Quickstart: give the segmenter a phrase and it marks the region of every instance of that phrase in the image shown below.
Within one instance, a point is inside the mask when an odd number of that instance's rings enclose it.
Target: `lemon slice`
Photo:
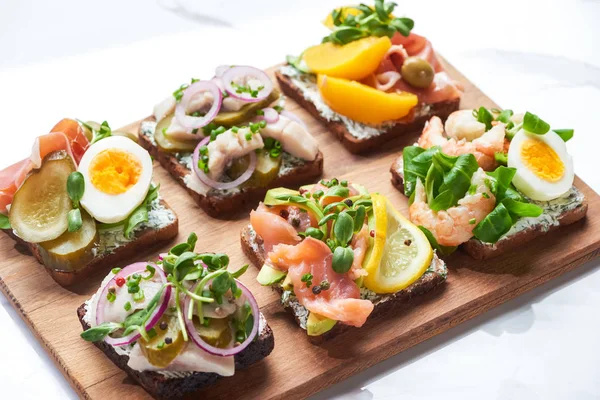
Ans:
[[[364,285],[369,289],[377,293],[393,293],[401,290],[409,286],[422,276],[432,262],[433,251],[425,235],[414,225],[397,211],[385,197],[379,194],[372,194],[375,237],[373,242],[373,246],[364,267],[368,274],[364,280]]]

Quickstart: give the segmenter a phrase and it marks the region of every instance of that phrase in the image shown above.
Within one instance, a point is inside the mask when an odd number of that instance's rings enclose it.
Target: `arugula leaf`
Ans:
[[[498,203],[504,199],[506,192],[511,185],[512,180],[516,173],[516,169],[500,166],[495,171],[491,172],[487,172],[487,175],[493,178],[490,189],[496,198],[496,203]]]
[[[130,239],[133,232],[136,226],[140,224],[148,221],[148,209],[150,205],[158,196],[158,192],[160,184],[156,185],[152,185],[149,190],[144,201],[136,208],[126,221],[125,226],[124,234],[126,238]]]
[[[513,224],[513,221],[509,212],[504,205],[500,202],[492,212],[485,217],[473,230],[473,233],[475,237],[483,242],[494,243],[503,235],[508,232]]]
[[[477,120],[478,121],[486,125],[486,131],[491,129],[492,127],[492,122],[494,121],[494,117],[490,110],[489,110],[485,107],[481,106],[476,112],[474,109],[474,116]]]
[[[0,229],[11,229],[11,226],[8,215],[0,214]]]
[[[522,217],[537,217],[542,214],[543,209],[537,205],[520,201],[507,197],[499,203],[493,211],[489,214],[474,228],[473,233],[475,237],[483,242],[492,243],[496,243],[503,235],[507,233],[518,219]]]
[[[432,163],[432,158],[434,154],[440,151],[440,147],[433,147],[427,150],[417,146],[409,146],[404,148],[403,153],[403,171],[404,189],[405,195],[409,197],[412,196],[416,186],[416,181],[418,177],[424,182],[426,181],[426,177]]]
[[[564,142],[566,142],[572,138],[574,134],[574,130],[572,129],[555,129],[557,130],[552,130],[559,135]]]
[[[507,166],[508,159],[507,158],[507,154],[502,152],[495,152],[494,155],[495,161],[499,164],[505,166]]]
[[[98,131],[92,130],[93,134],[94,134],[93,139],[90,144],[93,144],[105,138],[112,136],[112,131],[107,121],[103,121]]]
[[[542,208],[534,204],[520,201],[510,198],[506,198],[502,200],[502,203],[506,208],[509,212],[514,222],[522,217],[536,217],[540,216],[543,212]]]
[[[433,162],[438,164],[441,168],[448,168],[452,159],[456,159],[450,170],[444,174],[443,183],[439,188],[439,194],[433,199],[428,198],[429,205],[432,210],[437,211],[443,210],[456,205],[458,201],[467,193],[471,184],[471,179],[473,175],[479,167],[476,159],[473,154],[467,154],[456,157],[450,157],[440,153],[436,153],[433,157]]]
[[[449,255],[453,253],[457,248],[457,246],[443,246],[438,243],[434,235],[426,228],[422,226],[417,227],[425,234],[433,249],[442,255]]]
[[[541,134],[539,135],[545,134],[549,131],[550,125],[541,119],[536,115],[529,112],[526,112],[524,116],[523,123],[523,129],[529,132],[536,134]]]
[[[510,120],[513,115],[514,114],[512,110],[508,109],[504,109],[506,110],[501,111],[499,115],[496,118],[497,121],[502,122],[505,124],[508,124],[512,121]]]

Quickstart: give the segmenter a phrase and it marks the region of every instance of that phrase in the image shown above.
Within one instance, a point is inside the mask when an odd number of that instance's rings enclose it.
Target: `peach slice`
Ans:
[[[388,37],[368,37],[363,39],[357,40],[344,45],[339,45],[328,42],[308,48],[304,53],[303,58],[307,65],[313,72],[339,78],[355,80],[361,80],[374,72],[378,67],[380,63],[392,44]]]
[[[417,96],[408,92],[394,93],[383,92],[358,82],[318,74],[317,84],[321,95],[324,101],[332,110],[353,120],[368,124],[376,124],[399,119],[407,115],[418,102]]]

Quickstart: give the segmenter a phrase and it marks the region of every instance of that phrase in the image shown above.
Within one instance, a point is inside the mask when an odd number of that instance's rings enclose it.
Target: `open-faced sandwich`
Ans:
[[[438,116],[444,119],[458,108],[462,92],[460,85],[449,77],[427,39],[411,32],[415,22],[408,18],[396,18],[392,13],[396,4],[376,0],[374,8],[364,5],[344,7],[334,10],[325,22],[332,32],[323,39],[323,43],[309,48],[299,57],[288,57],[288,63],[277,72],[276,76],[284,93],[296,101],[329,128],[351,152],[358,153],[382,146],[386,142],[396,137],[422,129],[424,123],[432,116]]]
[[[69,119],[63,119],[49,133],[36,139],[30,156],[0,172],[0,228],[20,242],[25,244],[56,281],[62,285],[70,285],[83,275],[100,266],[117,262],[174,237],[178,231],[178,218],[159,195],[159,187],[152,183],[153,168],[151,156],[129,134],[111,130],[107,123],[82,123]]]
[[[259,269],[258,283],[270,286],[280,293],[283,306],[293,313],[299,325],[311,337],[330,336],[348,326],[361,327],[370,315],[378,314],[407,302],[411,297],[425,293],[445,281],[447,270],[445,263],[438,258],[424,234],[397,211],[384,196],[376,193],[370,194],[362,186],[332,179],[318,184],[301,187],[299,191],[282,188],[271,189],[259,207],[250,213],[250,224],[240,233],[243,250]]]
[[[433,117],[425,127],[416,145],[407,147],[391,167],[392,182],[410,198],[410,220],[424,230],[434,246],[448,253],[460,245],[475,259],[489,258],[562,226],[576,222],[585,216],[588,206],[584,195],[573,185],[574,175],[573,161],[567,150],[565,142],[573,136],[573,129],[550,130],[550,125],[531,113],[515,114],[510,110],[498,110],[481,107],[476,110],[461,110],[451,114],[444,126],[439,118]]]
[[[244,66],[223,66],[216,69],[216,77],[206,81],[192,80],[190,84],[185,84],[155,107],[153,115],[141,124],[139,136],[142,143],[190,194],[201,208],[211,215],[217,217],[226,217],[248,205],[255,205],[265,194],[268,189],[282,185],[294,186],[310,182],[321,175],[323,167],[323,157],[318,148],[318,144],[305,125],[296,115],[283,109],[281,96],[266,73],[256,68]]]
[[[196,234],[191,234],[186,242],[174,247],[156,262],[138,262],[121,269],[116,267],[103,281],[97,292],[76,311],[84,331],[80,336],[85,340],[93,343],[120,368],[124,370],[155,398],[167,398],[180,397],[213,383],[220,377],[232,376],[239,369],[246,368],[268,356],[274,348],[274,337],[251,292],[237,279],[246,271],[247,265],[235,272],[228,272],[229,257],[224,254],[194,252],[197,239]]]

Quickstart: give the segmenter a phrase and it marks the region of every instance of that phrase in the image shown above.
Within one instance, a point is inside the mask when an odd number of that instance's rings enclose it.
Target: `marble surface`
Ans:
[[[148,114],[154,103],[191,76],[207,76],[221,63],[252,64],[263,68],[282,61],[285,54],[300,52],[325,34],[319,22],[338,1],[323,0],[287,1],[265,0],[141,0],[89,2],[73,0],[0,0],[0,107],[3,123],[0,159],[3,166],[21,159],[29,150],[34,137],[45,132],[63,116],[108,121],[116,127]],[[377,399],[547,399],[600,399],[600,335],[600,260],[596,260],[489,312],[433,338],[323,392],[314,398]],[[600,103],[599,0],[511,0],[500,2],[458,0],[402,2],[399,12],[416,20],[416,32],[426,35],[443,55],[503,107],[535,112],[556,127],[575,127],[576,137],[568,143],[578,175],[599,192],[597,107]],[[4,297],[0,295],[0,399],[64,399],[78,397]]]

